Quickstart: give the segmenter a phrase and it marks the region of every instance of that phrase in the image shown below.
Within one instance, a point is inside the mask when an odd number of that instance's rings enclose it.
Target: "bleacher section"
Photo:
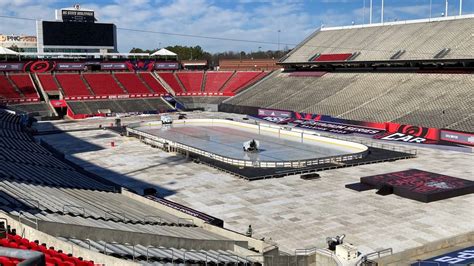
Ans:
[[[8,76],[11,80],[22,94],[23,94],[25,98],[34,99],[39,99],[39,97],[36,91],[31,78],[29,74],[13,74]]]
[[[116,82],[111,74],[103,73],[97,73],[87,74],[83,74],[83,76],[96,96],[119,95],[127,94]]]
[[[224,93],[237,93],[242,90],[246,87],[253,83],[254,83],[263,78],[268,72],[254,71],[245,71],[241,72],[236,72],[232,77],[227,83],[221,91]]]
[[[456,18],[435,18],[430,21],[426,20],[397,22],[389,22],[384,25],[374,25],[324,28],[316,32],[290,52],[284,59],[283,63],[302,62],[308,62],[318,54],[329,54],[360,53],[350,61],[398,60],[412,60],[441,58],[446,59],[474,59],[474,48],[472,38],[472,27],[474,20],[472,15],[462,17]],[[324,61],[340,61],[339,58],[332,58],[328,57]],[[316,61],[323,61],[317,58]]]
[[[34,141],[30,135],[22,130],[19,117],[5,112],[0,112],[0,183],[0,210],[17,222],[27,221],[46,233],[57,237],[58,241],[67,241],[73,245],[72,249],[80,247],[125,259],[134,259],[134,254],[129,250],[136,250],[138,260],[146,262],[163,262],[174,261],[182,263],[196,261],[205,263],[209,260],[198,255],[204,251],[215,264],[224,264],[228,262],[246,261],[245,256],[256,253],[246,250],[243,257],[235,253],[247,248],[248,243],[242,239],[235,241],[227,237],[197,226],[194,222],[203,222],[178,215],[177,211],[169,212],[167,207],[157,207],[160,203],[146,199],[127,191],[116,192],[117,186],[98,177],[89,177],[86,172],[77,170],[57,158],[50,152]],[[81,260],[60,252],[44,251],[42,247],[37,247],[41,251],[47,253],[57,265],[73,265]],[[0,245],[22,249],[22,245],[27,248],[33,244],[35,249],[39,243],[33,243],[13,235],[6,240],[0,240]],[[159,249],[172,249],[170,256],[159,251]],[[237,244],[241,247],[235,250]]]
[[[56,74],[55,76],[59,83],[65,95],[63,96],[68,97],[75,97],[92,96],[91,92],[89,90],[79,74],[71,74],[67,73],[69,74]]]
[[[42,87],[45,92],[58,92],[59,90],[59,88],[57,82],[52,74],[38,74],[37,76],[40,82]]]
[[[473,113],[472,89],[474,85],[474,74],[431,74],[409,73],[327,73],[320,77],[294,77],[287,73],[275,72],[272,76],[226,102],[228,104],[288,110],[311,113],[322,114],[362,121],[373,121],[386,122],[393,121],[399,123],[420,125],[428,127],[449,128],[467,131],[473,131],[468,122],[461,123],[465,118]]]
[[[128,73],[124,72],[122,73],[116,73],[114,74],[117,80],[124,86],[128,93],[133,94],[152,94],[152,93],[143,82],[139,78],[136,73]]]
[[[141,99],[125,99],[121,100],[117,99],[83,101],[68,101],[68,105],[74,114],[98,114],[100,110],[109,110],[114,113],[121,113],[142,112],[153,111],[166,112],[172,108],[164,102],[161,98],[143,98]]]
[[[177,72],[176,75],[184,86],[186,90],[187,93],[193,94],[200,93],[201,91],[204,74],[203,72]]]
[[[8,248],[37,251],[44,253],[46,265],[50,266],[53,265],[84,266],[94,266],[94,261],[87,261],[82,258],[75,257],[71,254],[67,254],[60,250],[56,250],[53,246],[48,247],[46,243],[41,243],[37,240],[31,241],[16,234],[16,229],[8,230],[2,222],[2,230],[7,230],[5,238],[0,238],[0,246]],[[11,258],[0,257],[0,265],[9,266],[13,266],[18,264],[19,260]]]
[[[164,95],[170,94],[168,92],[163,86],[151,73],[147,72],[143,72],[138,74],[140,78],[144,81],[155,94]]]
[[[6,99],[6,100],[11,99],[18,99],[22,97],[20,93],[15,89],[7,77],[6,75],[0,74],[0,97]]]
[[[173,91],[177,94],[181,94],[186,92],[181,86],[177,80],[173,72],[157,72],[158,76],[166,82]]]
[[[139,263],[144,264],[155,262],[185,263],[191,265],[206,265],[212,263],[217,264],[221,263],[228,264],[252,264],[252,260],[243,257],[230,250],[191,250],[151,246],[136,245],[133,250],[129,244],[115,243],[110,243],[103,241],[94,241],[72,238],[64,238],[60,237],[60,239],[101,253],[107,254],[124,259],[136,259]]]
[[[217,93],[231,77],[234,73],[235,72],[229,72],[221,71],[223,72],[217,71],[210,71],[206,72],[206,80],[205,84],[204,91],[208,93]]]
[[[29,103],[9,105],[8,109],[19,112],[20,113],[27,113],[33,115],[33,116],[44,117],[52,116],[53,114],[52,110],[50,108],[49,104],[45,102],[38,102],[34,103]]]

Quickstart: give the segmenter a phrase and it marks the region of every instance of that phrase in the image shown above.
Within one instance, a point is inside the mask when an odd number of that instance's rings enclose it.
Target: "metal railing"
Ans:
[[[367,254],[362,256],[357,262],[356,265],[360,265],[364,262],[368,261],[369,259],[370,258],[375,257],[380,258],[382,254],[389,253],[390,253],[391,256],[393,253],[393,249],[391,248],[388,248],[384,249],[370,253]]]
[[[163,248],[159,247],[161,248],[150,246],[148,246],[146,252],[146,262],[149,263],[149,258],[150,258],[149,254],[149,250],[154,250],[152,249],[161,250],[166,250],[171,251],[171,263],[174,264],[174,250],[172,249],[167,248]]]
[[[34,220],[30,219],[25,216],[23,211],[20,211],[18,218],[18,222],[20,223],[20,226],[22,226],[22,222],[21,221],[22,219],[27,221],[35,225],[35,229],[38,230],[38,218],[36,217],[34,217]]]

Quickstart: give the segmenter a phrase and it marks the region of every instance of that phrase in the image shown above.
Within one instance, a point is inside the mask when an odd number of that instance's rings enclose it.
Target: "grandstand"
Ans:
[[[474,16],[467,15],[459,18],[437,18],[412,21],[389,22],[382,24],[377,24],[327,28],[321,28],[315,32],[283,58],[282,63],[296,63],[328,61],[399,61],[403,60],[474,59],[474,48],[472,38],[472,27]]]
[[[320,77],[300,77],[279,71],[273,74],[266,80],[227,101],[226,104],[269,108],[328,115],[361,121],[394,122],[440,128],[449,128],[472,132],[472,117],[468,118],[473,112],[472,88],[474,87],[474,76],[470,74],[438,74],[416,73],[327,73]]]

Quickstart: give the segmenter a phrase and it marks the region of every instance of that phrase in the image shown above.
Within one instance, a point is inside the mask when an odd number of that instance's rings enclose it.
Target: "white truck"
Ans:
[[[172,124],[173,122],[173,118],[172,120],[171,116],[167,115],[162,115],[160,118],[163,125],[168,124]]]

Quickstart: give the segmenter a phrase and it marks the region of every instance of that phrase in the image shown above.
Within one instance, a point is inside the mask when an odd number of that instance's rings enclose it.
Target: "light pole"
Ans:
[[[280,51],[280,35],[281,31],[282,30],[278,29],[278,51]]]
[[[373,6],[373,0],[370,0],[369,15],[369,24],[372,24],[372,20]]]
[[[445,3],[445,17],[448,17],[448,7],[449,3],[448,5],[448,0],[446,0]]]
[[[381,5],[381,22],[383,25],[384,21],[384,0],[382,0]]]

